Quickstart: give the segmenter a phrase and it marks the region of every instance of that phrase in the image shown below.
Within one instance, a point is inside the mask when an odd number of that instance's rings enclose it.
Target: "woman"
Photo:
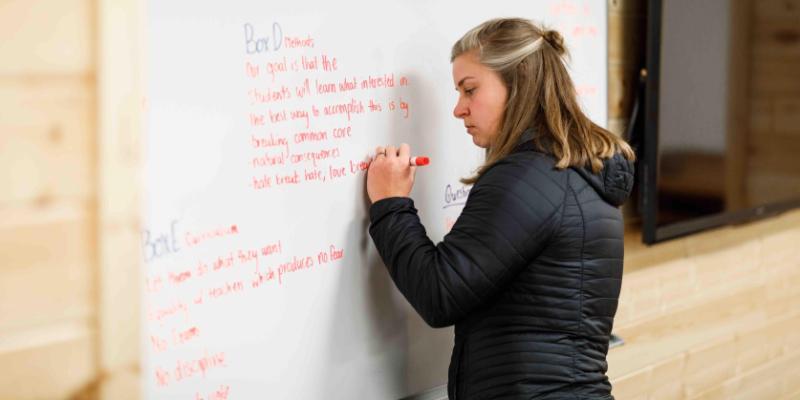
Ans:
[[[449,370],[448,394],[451,399],[613,399],[606,374],[608,343],[620,290],[623,260],[623,227],[620,206],[631,192],[634,153],[625,142],[589,120],[580,109],[572,82],[562,60],[566,52],[561,35],[521,19],[499,19],[486,22],[466,33],[452,49],[453,80],[459,95],[453,114],[463,122],[476,145],[486,149],[486,162],[465,183],[474,184],[460,217],[441,243],[435,245],[428,239],[409,196],[416,168],[409,166],[409,146],[379,148],[368,170],[367,191],[372,202],[370,234],[398,289],[432,328],[455,325],[455,342]]]

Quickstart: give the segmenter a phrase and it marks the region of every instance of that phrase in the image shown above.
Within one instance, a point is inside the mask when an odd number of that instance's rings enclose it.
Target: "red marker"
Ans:
[[[428,157],[419,156],[417,157],[411,157],[410,160],[409,165],[412,166],[423,166],[428,165],[430,161]]]

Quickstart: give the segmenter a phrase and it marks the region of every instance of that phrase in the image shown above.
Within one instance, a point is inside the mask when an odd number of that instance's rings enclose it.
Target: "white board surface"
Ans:
[[[478,167],[482,156],[452,112],[457,94],[453,87],[449,57],[451,44],[470,28],[492,17],[519,16],[539,21],[563,32],[571,55],[570,68],[586,111],[597,124],[606,123],[606,1],[426,1],[384,2],[345,0],[336,2],[194,1],[148,1],[145,172],[143,331],[143,394],[151,399],[390,399],[410,395],[446,383],[453,330],[428,328],[394,288],[369,238],[363,161],[378,145],[410,143],[414,154],[430,156],[433,165],[419,169],[413,195],[430,238],[440,241],[458,216],[469,189],[457,181]]]

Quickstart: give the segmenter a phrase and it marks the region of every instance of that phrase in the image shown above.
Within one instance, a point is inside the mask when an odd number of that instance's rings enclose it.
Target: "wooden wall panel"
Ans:
[[[784,97],[777,97],[774,102],[773,131],[776,135],[780,135],[786,138],[791,138],[795,144],[800,142],[800,96],[786,98]],[[798,69],[794,69],[794,74],[798,83],[800,83],[800,57],[795,64],[788,63],[787,68],[793,66]],[[782,149],[786,143],[778,142],[775,146]],[[791,149],[785,153],[796,155],[800,153],[795,152]],[[765,138],[765,142],[771,141],[771,138]]]
[[[93,2],[85,0],[2,0],[0,4],[0,35],[3,39],[0,44],[0,77],[22,77],[59,76],[81,74],[93,70],[95,64],[93,50],[94,41]]]
[[[645,0],[608,0],[608,122],[608,129],[619,135],[623,134],[628,124],[640,68],[644,65],[645,21]]]
[[[634,98],[633,98],[638,82],[638,67],[630,63],[620,63],[609,65],[609,75],[615,77],[609,80],[608,85],[608,109],[609,115],[627,121],[629,118],[633,105]]]
[[[22,347],[15,351],[3,353],[0,358],[4,366],[0,375],[0,399],[65,399],[81,392],[94,375],[96,367],[93,355],[96,339],[89,330],[76,328],[70,333],[63,335],[62,340],[52,342],[48,340],[31,347]],[[50,336],[59,328],[50,326],[45,328]]]
[[[95,256],[92,252],[93,228],[85,210],[70,218],[55,218],[51,221],[41,221],[19,225],[0,225],[0,272],[0,316],[0,338],[10,331],[72,317],[84,320],[94,315],[96,295],[93,265]],[[27,213],[38,212],[34,208]]]
[[[800,162],[797,156],[800,152],[800,0],[762,0],[753,3],[755,10],[752,39],[753,53],[750,78],[751,94],[749,114],[751,116],[748,167],[746,174],[747,197],[751,203],[755,204],[794,197],[800,184]]]
[[[142,47],[145,36],[143,2],[138,0],[99,0],[98,5],[98,60],[103,67],[99,72],[99,134],[102,139],[98,155],[101,168],[98,178],[99,189],[98,193],[99,265],[101,273],[99,298],[100,364],[104,378],[99,394],[102,399],[137,399],[140,395],[140,382],[139,367],[141,350],[140,345],[140,292],[143,279],[140,238],[140,176],[141,162],[140,139],[144,125],[142,80],[144,61]]]
[[[0,161],[5,167],[0,174],[0,185],[6,190],[0,191],[0,205],[34,201],[43,202],[66,199],[90,199],[94,193],[95,143],[94,82],[84,74],[72,78],[42,79],[21,78],[16,80],[0,79],[0,107],[3,111],[0,121]]]
[[[96,379],[98,368],[97,304],[96,189],[97,159],[94,2],[90,0],[0,0],[0,78],[0,202],[0,399],[47,399],[70,398]]]
[[[792,19],[800,22],[800,0],[762,0],[760,1],[754,1],[755,20],[759,23],[768,23],[773,20],[780,19]]]

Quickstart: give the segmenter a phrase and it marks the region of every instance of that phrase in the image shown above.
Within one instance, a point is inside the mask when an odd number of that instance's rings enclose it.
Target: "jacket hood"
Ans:
[[[616,153],[613,157],[604,160],[604,165],[602,170],[595,174],[590,167],[570,167],[583,177],[606,202],[614,206],[621,206],[631,194],[634,180],[634,163],[628,160],[620,153]],[[526,150],[533,149],[532,140],[535,134],[534,129],[529,129],[523,132],[517,150]]]
[[[623,204],[629,196],[632,190],[634,178],[634,167],[633,162],[628,161],[621,153],[617,153],[612,157],[605,160],[603,169],[597,173],[592,172],[591,168],[587,167],[571,167],[586,180],[605,201],[614,206],[619,206]]]

